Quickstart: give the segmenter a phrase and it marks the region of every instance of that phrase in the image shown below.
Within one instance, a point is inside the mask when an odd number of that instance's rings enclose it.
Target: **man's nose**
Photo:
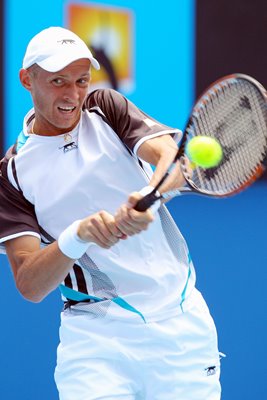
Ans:
[[[79,98],[79,91],[76,85],[74,84],[69,84],[65,89],[64,94],[63,96],[64,100],[71,102],[76,102]]]

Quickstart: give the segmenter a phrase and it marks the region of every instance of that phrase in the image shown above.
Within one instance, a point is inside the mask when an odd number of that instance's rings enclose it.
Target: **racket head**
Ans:
[[[180,191],[194,191],[208,196],[223,197],[233,195],[245,189],[261,176],[267,165],[267,93],[264,87],[254,79],[247,75],[241,74],[231,74],[220,79],[211,85],[200,97],[195,104],[185,130],[180,145],[180,155],[181,167],[188,186]],[[218,140],[223,150],[223,158],[219,165],[213,168],[205,169],[198,167],[194,168],[192,174],[188,174],[185,158],[185,149],[188,142],[194,137],[199,135],[209,136]]]

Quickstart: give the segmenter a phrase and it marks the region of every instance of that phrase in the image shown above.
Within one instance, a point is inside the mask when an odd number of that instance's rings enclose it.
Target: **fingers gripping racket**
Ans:
[[[254,79],[246,75],[240,74],[234,74],[222,78],[209,87],[206,91],[198,100],[194,106],[183,135],[176,155],[171,166],[153,190],[139,201],[135,208],[139,211],[144,211],[159,199],[167,199],[185,193],[193,193],[220,198],[236,194],[250,185],[262,174],[267,165],[267,93],[263,86]],[[209,136],[215,139],[221,144],[223,151],[223,158],[217,167],[205,169],[195,166],[192,173],[188,171],[185,152],[188,143],[194,136]],[[161,193],[160,188],[171,173],[174,165],[179,160],[186,184],[181,188],[167,192]]]

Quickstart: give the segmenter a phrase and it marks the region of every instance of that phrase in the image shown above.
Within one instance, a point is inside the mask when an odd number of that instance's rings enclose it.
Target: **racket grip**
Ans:
[[[139,200],[134,208],[135,210],[140,211],[140,212],[145,211],[149,208],[160,198],[157,194],[152,192],[146,195],[141,199]]]

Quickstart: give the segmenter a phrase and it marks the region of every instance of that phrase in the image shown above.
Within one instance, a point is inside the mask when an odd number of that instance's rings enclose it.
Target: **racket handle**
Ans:
[[[160,199],[160,198],[157,194],[152,192],[146,195],[141,199],[139,200],[134,208],[136,210],[141,212],[145,211],[153,205],[156,201]]]

